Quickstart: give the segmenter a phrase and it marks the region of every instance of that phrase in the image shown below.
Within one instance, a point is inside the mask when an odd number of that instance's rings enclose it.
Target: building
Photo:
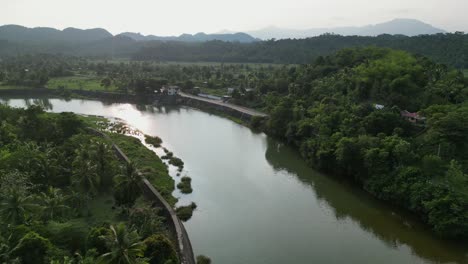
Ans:
[[[424,123],[426,118],[418,114],[420,113],[413,113],[406,110],[400,112],[401,116],[406,119],[410,122],[415,123]]]
[[[385,106],[380,104],[374,104],[374,108],[378,110],[384,109]]]
[[[178,92],[180,88],[177,86],[165,86],[162,88],[162,92],[165,93],[167,93],[167,95],[173,96],[178,94]]]

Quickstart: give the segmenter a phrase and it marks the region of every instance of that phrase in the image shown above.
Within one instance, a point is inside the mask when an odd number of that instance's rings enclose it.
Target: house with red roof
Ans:
[[[406,119],[410,122],[415,123],[424,123],[426,118],[421,116],[419,113],[415,112],[413,113],[406,110],[404,110],[400,112],[401,116]]]

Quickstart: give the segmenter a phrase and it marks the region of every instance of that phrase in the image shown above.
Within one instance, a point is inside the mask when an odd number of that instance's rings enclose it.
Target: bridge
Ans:
[[[245,116],[250,117],[259,117],[264,118],[268,117],[268,115],[259,111],[245,107],[240,106],[218,100],[206,98],[194,95],[181,92],[179,92],[178,95],[186,100],[186,102],[194,101],[200,103],[207,104],[215,107],[216,108],[220,108],[225,110],[229,110],[232,112],[237,112],[238,114],[241,118]]]

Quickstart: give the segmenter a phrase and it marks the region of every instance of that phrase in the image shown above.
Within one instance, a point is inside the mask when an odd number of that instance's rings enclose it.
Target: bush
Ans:
[[[128,223],[132,228],[135,228],[142,237],[145,238],[153,234],[158,233],[165,231],[164,218],[160,214],[160,208],[148,207],[143,207],[141,208],[132,208],[130,211]]]
[[[202,255],[198,255],[200,256],[197,256],[196,260],[197,264],[211,264],[211,259],[209,257]]]
[[[47,254],[53,247],[49,240],[45,238],[34,232],[29,232],[21,239],[17,247],[13,250],[12,254],[13,256],[21,258],[23,264],[36,264],[45,263]]]
[[[176,251],[172,243],[166,236],[157,234],[159,235],[153,235],[144,240],[144,244],[146,245],[145,257],[149,258],[149,264],[174,264],[179,263]]]
[[[108,228],[104,227],[93,227],[88,234],[87,239],[87,245],[88,249],[95,249],[98,254],[100,255],[106,253],[109,249],[104,238],[105,236],[109,235],[110,231]]]
[[[50,238],[51,242],[60,247],[67,250],[72,253],[81,250],[81,251],[85,249],[85,242],[88,235],[88,227],[86,223],[78,221],[72,221],[64,223],[50,222],[46,227],[49,234],[50,232]]]
[[[192,193],[193,191],[192,187],[191,186],[191,178],[186,176],[185,176],[181,178],[181,182],[177,184],[177,188],[181,190],[181,192],[185,194]]]
[[[151,145],[156,148],[160,147],[162,143],[162,139],[156,136],[152,137],[154,136],[145,135],[145,143],[149,144],[150,145]]]
[[[175,157],[171,157],[169,161],[169,164],[173,165],[179,168],[180,172],[182,170],[184,166],[184,162],[179,158]]]
[[[178,216],[182,221],[186,221],[189,220],[192,216],[193,212],[197,207],[195,203],[193,201],[190,205],[186,206],[181,206],[176,209],[176,212]]]

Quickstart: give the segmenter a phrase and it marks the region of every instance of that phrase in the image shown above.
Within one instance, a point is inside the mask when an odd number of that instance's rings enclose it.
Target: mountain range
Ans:
[[[194,42],[203,42],[217,40],[228,42],[232,42],[249,43],[257,41],[261,39],[257,39],[245,33],[239,32],[235,33],[217,34],[208,34],[201,32],[193,35],[191,34],[183,34],[179,36],[163,36],[147,35],[147,36],[137,33],[125,32],[118,35],[129,37],[137,41],[154,41],[152,40],[161,41],[171,41]]]
[[[245,33],[213,34],[198,33],[193,35],[189,34],[183,34],[179,36],[157,36],[151,35],[145,36],[138,33],[126,32],[114,36],[106,30],[101,28],[87,29],[68,28],[61,30],[44,27],[29,28],[17,25],[5,25],[0,27],[0,39],[16,43],[22,43],[26,42],[34,44],[55,43],[70,43],[74,44],[95,42],[115,37],[117,38],[126,37],[136,41],[171,41],[194,42],[203,42],[217,40],[228,42],[250,43],[261,40],[256,39]]]
[[[273,26],[253,31],[245,31],[252,36],[263,40],[272,39],[283,39],[292,38],[299,39],[321,35],[327,33],[331,33],[346,36],[358,35],[359,36],[375,36],[383,34],[413,36],[429,34],[445,33],[445,30],[434,27],[431,25],[415,19],[395,19],[390,21],[373,25],[368,25],[360,27],[345,27],[323,28],[313,28],[301,30],[297,29],[288,29],[276,27]]]
[[[203,42],[217,40],[227,42],[231,42],[250,43],[269,39],[306,38],[321,35],[327,33],[332,33],[345,36],[353,35],[366,36],[374,36],[384,34],[413,36],[418,35],[429,34],[444,33],[445,31],[420,21],[412,19],[396,19],[388,22],[360,27],[315,28],[305,30],[291,29],[286,29],[275,27],[270,27],[245,33],[239,32],[226,32],[214,34],[199,33],[195,34],[183,34],[179,36],[167,36],[143,35],[139,33],[127,32],[122,33],[115,36],[106,30],[101,28],[87,29],[67,28],[62,30],[44,27],[29,28],[17,25],[8,25],[0,26],[0,40],[16,43],[41,44],[68,44],[77,45],[87,43],[92,43],[112,39],[123,40],[127,38],[126,42],[131,41],[141,42],[150,41],[169,41],[192,42]]]

